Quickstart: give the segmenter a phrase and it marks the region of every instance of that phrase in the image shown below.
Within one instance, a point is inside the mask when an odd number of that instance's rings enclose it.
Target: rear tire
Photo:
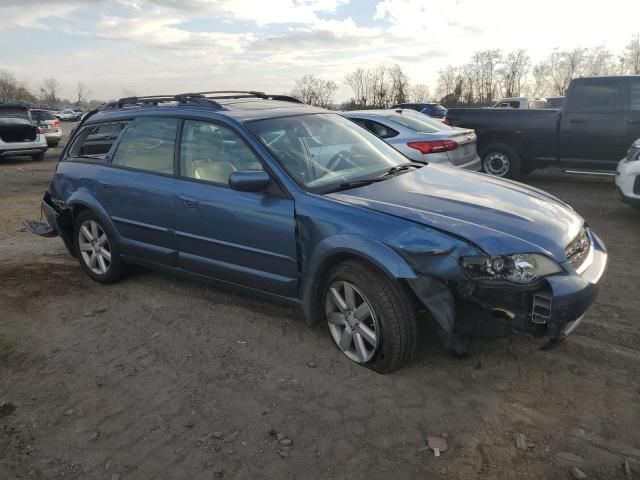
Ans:
[[[37,154],[31,155],[32,160],[37,161],[43,161],[45,157],[45,152],[43,151]]]
[[[323,294],[325,314],[333,339],[338,347],[350,360],[380,373],[389,373],[399,369],[407,364],[413,356],[416,348],[417,328],[414,303],[405,286],[366,264],[358,261],[348,261],[336,266],[329,275]],[[341,298],[336,301],[336,294]]]
[[[522,164],[520,156],[516,149],[509,145],[501,143],[494,143],[482,148],[480,155],[482,162],[483,171],[488,174],[499,177],[513,179],[518,178],[521,173]]]
[[[88,276],[97,282],[107,284],[115,283],[126,275],[126,266],[120,257],[118,249],[112,237],[104,227],[101,220],[91,211],[85,210],[78,215],[74,223],[74,244],[77,257],[82,268]]]

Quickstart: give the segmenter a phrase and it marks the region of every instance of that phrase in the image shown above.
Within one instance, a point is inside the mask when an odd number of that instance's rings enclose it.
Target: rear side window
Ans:
[[[31,112],[33,121],[39,121],[37,122],[43,121],[47,121],[54,120],[55,118],[49,111],[41,110],[32,110]]]
[[[173,174],[174,156],[177,130],[179,119],[169,118],[141,117],[130,122],[124,132],[113,157],[112,164],[124,167],[166,174]]]
[[[640,111],[640,78],[634,78],[630,80],[629,89],[630,101],[629,110]]]
[[[89,158],[99,160],[105,160],[114,148],[118,140],[126,129],[128,122],[121,121],[119,122],[111,122],[94,125],[90,125],[84,128],[76,138],[69,152],[69,157],[84,158]]]
[[[387,118],[420,133],[434,133],[446,129],[446,125],[435,125],[433,121],[423,114],[414,114],[410,111],[405,111],[401,114],[390,114]]]
[[[620,82],[609,79],[601,79],[578,82],[573,88],[571,111],[582,112],[605,112],[617,110],[620,106]]]
[[[356,123],[382,139],[391,138],[397,136],[399,132],[387,126],[375,121],[367,119],[351,119]]]

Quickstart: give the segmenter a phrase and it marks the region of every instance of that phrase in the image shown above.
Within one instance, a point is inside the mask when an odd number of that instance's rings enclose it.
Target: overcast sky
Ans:
[[[35,88],[42,78],[55,77],[62,83],[62,96],[73,96],[76,82],[83,81],[91,88],[94,98],[107,99],[119,97],[125,88],[140,95],[235,88],[263,90],[272,93],[289,93],[295,79],[308,72],[339,83],[338,101],[348,98],[351,90],[341,82],[345,74],[357,67],[399,63],[415,83],[425,83],[434,88],[438,70],[448,64],[464,63],[475,50],[487,48],[527,48],[534,62],[543,58],[554,48],[605,45],[618,55],[634,33],[640,32],[640,0],[579,1],[567,0],[257,0],[0,0],[0,68],[8,69]]]

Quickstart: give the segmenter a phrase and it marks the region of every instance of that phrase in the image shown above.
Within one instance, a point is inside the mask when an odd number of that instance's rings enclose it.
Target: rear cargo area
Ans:
[[[18,104],[2,104],[0,107],[0,138],[3,142],[8,143],[35,141],[37,136],[37,127],[33,125],[32,121],[29,115],[29,111],[25,106]]]
[[[37,136],[37,128],[28,120],[8,117],[10,118],[0,118],[0,139],[6,143],[11,143],[35,141]]]

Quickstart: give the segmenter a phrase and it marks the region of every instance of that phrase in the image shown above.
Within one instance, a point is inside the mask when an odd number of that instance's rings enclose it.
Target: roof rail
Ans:
[[[138,96],[126,97],[107,102],[100,107],[99,110],[111,110],[134,106],[157,106],[162,103],[175,102],[182,105],[198,105],[210,107],[223,110],[224,106],[214,100],[229,99],[256,98],[302,103],[301,101],[291,96],[283,95],[270,95],[257,91],[240,91],[230,90],[228,91],[214,91],[185,93],[170,95]]]

